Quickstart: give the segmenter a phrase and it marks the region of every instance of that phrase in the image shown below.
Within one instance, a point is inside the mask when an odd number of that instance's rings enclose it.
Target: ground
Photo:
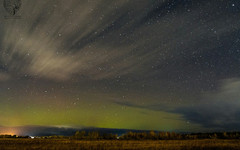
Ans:
[[[63,139],[7,139],[0,139],[0,149],[9,150],[19,149],[30,150],[52,150],[50,149],[59,150],[65,150],[69,149],[74,150],[85,150],[89,149],[96,150],[134,150],[155,150],[159,149],[182,150],[196,150],[207,149],[213,150],[218,149],[227,150],[225,149],[232,150],[236,150],[240,149],[240,140],[217,140],[213,139],[201,140],[166,140],[152,141],[148,140],[142,141],[131,141],[111,140],[89,141],[82,141]]]

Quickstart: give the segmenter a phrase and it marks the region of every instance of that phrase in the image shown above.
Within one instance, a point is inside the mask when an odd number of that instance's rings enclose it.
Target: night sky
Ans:
[[[42,126],[75,128],[88,127],[130,129],[193,132],[214,131],[227,131],[240,130],[240,0],[66,0],[37,1],[29,0],[22,0],[22,5],[17,15],[21,19],[7,18],[8,14],[1,3],[0,8],[0,126],[8,127],[25,126]],[[0,130],[1,133],[16,132]]]

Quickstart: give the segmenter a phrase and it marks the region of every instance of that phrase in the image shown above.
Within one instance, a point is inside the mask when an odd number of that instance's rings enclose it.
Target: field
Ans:
[[[82,141],[72,140],[42,139],[0,139],[0,149],[9,150],[19,149],[28,150],[54,150],[63,150],[67,149],[74,150],[85,150],[89,149],[98,150],[117,150],[121,149],[126,150],[155,150],[159,149],[182,150],[196,150],[209,149],[211,150],[216,149],[227,150],[225,149],[231,150],[235,150],[240,149],[240,140],[216,140],[212,139],[202,140],[171,140],[153,141],[149,140],[141,141],[124,141],[112,140],[90,141]]]

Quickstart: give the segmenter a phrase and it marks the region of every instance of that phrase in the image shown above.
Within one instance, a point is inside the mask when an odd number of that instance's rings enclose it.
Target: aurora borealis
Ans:
[[[19,126],[47,126],[75,128],[88,127],[151,130],[199,132],[204,131],[231,131],[240,129],[240,40],[240,1],[236,0],[122,0],[59,0],[43,1],[22,0],[22,6],[17,14],[21,19],[5,19],[7,13],[1,4],[0,12],[0,125],[9,128]],[[11,132],[2,130],[1,133]]]

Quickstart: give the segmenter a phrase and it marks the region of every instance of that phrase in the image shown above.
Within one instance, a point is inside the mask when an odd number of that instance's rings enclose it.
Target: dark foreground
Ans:
[[[144,141],[121,141],[116,140],[88,141],[66,140],[42,139],[0,139],[0,149],[9,150],[18,149],[31,150],[52,150],[50,149],[59,150],[65,150],[69,149],[74,150],[86,150],[90,149],[97,150],[132,150],[136,149],[141,150],[155,150],[159,149],[182,150],[200,150],[204,149],[211,150],[215,149],[228,150],[236,150],[240,149],[240,140],[221,140],[217,139],[217,140],[213,139],[201,140],[174,140],[152,141],[148,140]]]

